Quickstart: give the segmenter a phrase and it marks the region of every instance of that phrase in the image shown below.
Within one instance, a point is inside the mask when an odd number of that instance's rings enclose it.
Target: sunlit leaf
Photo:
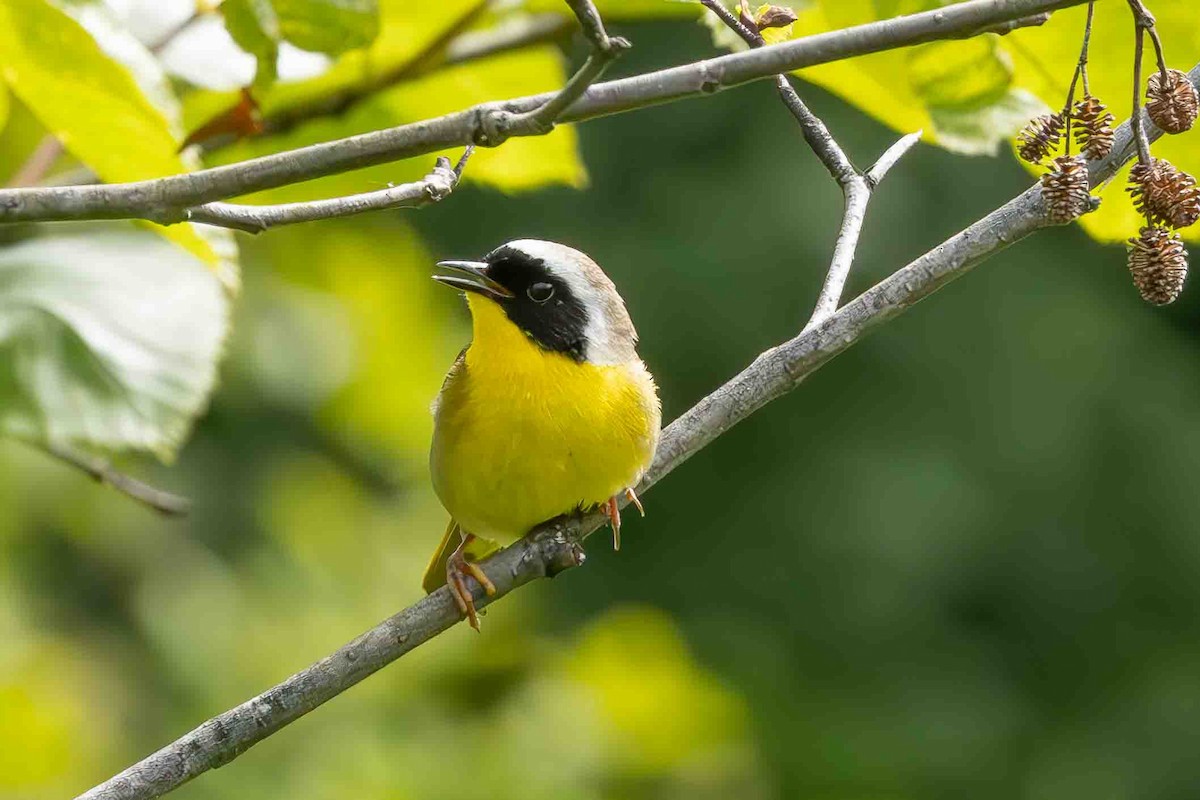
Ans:
[[[1026,97],[1014,93],[1012,65],[992,34],[968,40],[936,42],[814,67],[800,72],[805,79],[821,85],[892,128],[905,133],[920,128],[927,130],[926,141],[960,152],[973,154],[997,152],[1000,145],[1015,132],[1025,120],[1014,118],[1013,110],[1026,107]],[[867,0],[848,0],[836,3],[826,1],[802,10],[793,35],[802,36],[935,7],[939,3],[917,0],[880,5]]]
[[[215,385],[217,364],[228,323],[228,299],[217,278],[197,259],[158,237],[130,226],[124,232],[79,230],[69,235],[34,239],[0,250],[0,430],[21,438],[113,450],[128,449],[152,451],[167,459],[180,445]]]
[[[216,153],[212,163],[226,163],[431,117],[499,98],[539,93],[560,87],[567,78],[560,55],[551,47],[536,47],[442,70],[378,93],[356,104],[339,117],[319,116],[287,133],[239,142]],[[572,126],[560,126],[548,135],[511,139],[501,147],[477,150],[465,172],[465,181],[485,183],[507,191],[523,191],[549,184],[586,185],[587,173],[578,155],[576,134]],[[253,196],[253,201],[282,202],[367,191],[386,185],[419,179],[432,166],[432,155],[267,191]],[[457,159],[458,150],[448,153]]]
[[[69,152],[93,170],[102,180],[110,182],[132,181],[185,172],[187,168],[176,151],[177,143],[170,120],[148,97],[126,67],[111,58],[81,24],[45,0],[0,0],[0,76],[49,132],[53,133]],[[231,270],[231,262],[222,259],[191,224],[160,229],[161,233],[205,260],[211,267]]]
[[[329,54],[336,54],[368,45],[376,38],[380,29],[379,10],[377,0],[272,0],[279,18],[280,30],[282,38],[301,49]]]
[[[92,37],[105,54],[125,67],[136,82],[142,93],[164,116],[173,135],[177,137],[180,131],[181,107],[165,71],[153,53],[133,35],[129,28],[118,19],[110,6],[97,0],[55,0],[57,6],[79,23]]]
[[[0,82],[0,131],[3,130],[8,120],[10,104],[8,90],[4,84]]]

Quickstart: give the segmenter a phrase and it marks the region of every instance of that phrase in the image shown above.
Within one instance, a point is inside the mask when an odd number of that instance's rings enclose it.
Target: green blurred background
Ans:
[[[186,798],[870,798],[1193,799],[1200,790],[1200,498],[1193,469],[1200,442],[1200,332],[1196,291],[1166,310],[1143,305],[1126,277],[1123,253],[1065,227],[1016,245],[878,332],[687,462],[646,497],[647,519],[629,517],[620,554],[593,538],[586,567],[521,591],[489,610],[480,636],[460,626],[174,796]],[[61,798],[80,792],[206,719],[277,682],[418,597],[420,572],[445,523],[425,472],[430,402],[470,326],[462,301],[428,280],[435,259],[475,257],[511,237],[559,239],[593,254],[625,295],[670,419],[804,323],[830,254],[841,198],[766,83],[578,127],[591,185],[509,195],[467,184],[440,206],[279,230],[241,243],[244,287],[218,393],[175,466],[140,471],[196,501],[186,521],[165,521],[20,444],[4,444],[0,458],[0,797]],[[968,159],[922,145],[896,167],[873,201],[849,292],[855,294],[1027,186],[1028,176],[1010,157]],[[631,73],[710,52],[704,29],[663,21],[619,27],[637,45],[619,69]],[[859,163],[870,162],[896,135],[811,86],[803,92]]]

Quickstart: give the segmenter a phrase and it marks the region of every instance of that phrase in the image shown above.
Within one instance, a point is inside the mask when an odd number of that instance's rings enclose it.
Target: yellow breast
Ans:
[[[659,404],[653,380],[640,360],[618,365],[593,365],[542,349],[510,322],[501,309],[489,299],[469,295],[475,336],[463,359],[447,379],[436,408],[431,467],[434,488],[445,507],[467,532],[506,543],[520,537],[540,522],[581,507],[591,508],[636,483],[652,458],[660,426]]]

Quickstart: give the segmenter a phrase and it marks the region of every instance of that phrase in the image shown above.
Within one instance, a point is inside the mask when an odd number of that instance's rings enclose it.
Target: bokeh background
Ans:
[[[1075,227],[1051,230],[1010,248],[864,341],[686,463],[645,497],[648,518],[629,517],[620,554],[593,538],[586,567],[520,591],[488,611],[481,636],[458,627],[174,796],[188,798],[830,798],[1194,799],[1200,786],[1200,497],[1195,486],[1200,437],[1200,301],[1195,290],[1166,310],[1146,307],[1128,281],[1121,248],[1097,244]],[[437,258],[472,258],[513,237],[563,240],[596,256],[626,297],[670,419],[804,323],[824,272],[840,211],[840,196],[766,83],[577,127],[587,185],[505,193],[468,182],[440,206],[301,226],[241,240],[243,285],[218,392],[173,466],[126,460],[123,465],[195,500],[187,520],[164,520],[19,442],[0,449],[0,797],[71,797],[213,715],[276,683],[420,596],[419,576],[445,522],[427,479],[428,406],[470,326],[463,302],[428,279]],[[873,201],[849,292],[855,294],[1026,187],[1030,178],[1010,156],[969,158],[921,145],[893,171]],[[630,73],[711,53],[707,30],[678,20],[617,25],[637,45],[619,67]],[[802,91],[859,163],[869,163],[896,135],[841,100],[810,86]]]

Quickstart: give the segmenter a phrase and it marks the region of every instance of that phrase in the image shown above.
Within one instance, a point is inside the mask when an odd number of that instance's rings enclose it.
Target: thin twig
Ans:
[[[63,154],[64,149],[59,139],[52,134],[46,134],[41,140],[18,170],[13,174],[8,182],[6,187],[14,187],[31,186],[39,184],[58,159]]]
[[[181,175],[121,184],[0,190],[0,222],[134,218],[166,223],[182,221],[187,208],[263,190],[470,144],[479,136],[481,119],[496,108],[519,114],[544,105],[554,94],[488,103],[448,115]],[[815,65],[936,40],[959,38],[1012,19],[1081,4],[1087,0],[971,0],[932,10],[830,32],[623,79],[592,85],[562,116],[559,122],[578,122],[691,97],[707,96],[721,89]]]
[[[1087,66],[1094,15],[1094,0],[1089,0],[1084,31],[1079,58],[1068,89],[1067,96],[1062,115],[1065,121],[1065,139],[1064,154],[1069,156],[1071,152],[1072,138],[1071,131],[1074,114],[1074,98],[1077,84],[1082,76],[1085,96],[1090,96],[1090,90],[1087,72]]]
[[[871,194],[888,170],[920,140],[921,132],[907,135],[890,147],[867,173],[862,173],[854,166],[821,119],[806,106],[785,74],[776,76],[777,89],[782,101],[800,125],[805,140],[842,189],[844,202],[843,215],[830,264],[806,329],[816,326],[836,311],[852,267]],[[752,48],[764,47],[765,42],[754,22],[749,19],[748,8],[743,0],[741,19],[735,16],[718,0],[699,0],[702,4],[733,30]]]
[[[979,33],[989,33],[1004,36],[1016,30],[1031,27],[1040,27],[1050,20],[1052,16],[1051,12],[1044,12],[1013,20],[980,30]]]
[[[424,74],[435,66],[448,63],[446,55],[454,43],[490,6],[489,0],[479,0],[465,9],[416,53],[399,64],[377,75],[366,74],[360,82],[327,96],[277,110],[261,120],[261,131],[255,136],[263,136],[287,132],[301,123],[319,117],[336,116],[346,112],[357,103],[379,92]],[[203,142],[204,153],[214,152],[237,141],[237,137],[227,136]],[[525,42],[509,39],[491,44],[500,47],[523,47]]]
[[[820,324],[836,312],[853,264],[868,205],[874,189],[894,164],[906,153],[919,142],[923,132],[918,131],[901,138],[885,151],[876,163],[862,176],[857,175],[844,185],[844,212],[830,265],[810,318],[805,327],[806,330]]]
[[[919,130],[902,137],[890,146],[865,173],[865,177],[872,187],[876,187],[895,164],[911,149],[920,141],[923,135],[923,130]]]
[[[777,89],[785,105],[799,123],[805,141],[825,166],[832,176],[843,188],[858,174],[857,170],[820,119],[809,109],[796,92],[787,75],[779,74],[776,79]]]
[[[107,485],[161,514],[168,516],[184,516],[190,511],[191,501],[187,498],[161,490],[118,471],[105,459],[77,451],[64,445],[48,443],[39,446],[47,453],[69,465],[84,472],[97,482]]]
[[[726,431],[770,402],[796,388],[804,379],[873,330],[996,253],[1040,229],[1052,225],[1041,197],[1041,187],[1036,185],[899,270],[837,311],[826,321],[759,355],[749,366],[682,415],[664,430],[654,461],[636,492],[642,494]],[[443,587],[374,627],[339,650],[256,697],[205,722],[181,738],[82,795],[78,800],[146,800],[166,793],[210,769],[227,764],[243,752],[417,647],[463,620],[448,590]],[[543,524],[525,538],[489,559],[483,566],[496,585],[496,595],[487,596],[472,582],[478,608],[489,605],[519,586],[542,577],[551,577],[583,561],[579,542],[602,525],[606,517],[595,513],[583,517],[560,518]],[[1110,178],[1129,159],[1132,149],[1129,122],[1116,130],[1116,146],[1109,156],[1091,164],[1092,186]],[[1199,64],[1191,77],[1200,81]]]
[[[484,115],[481,119],[479,145],[496,146],[511,136],[549,133],[563,115],[604,73],[616,58],[632,46],[623,37],[611,37],[606,33],[602,21],[591,0],[567,0],[591,46],[591,50],[585,62],[560,91],[540,106],[530,111],[515,113],[501,109]]]
[[[414,208],[438,202],[450,194],[456,186],[468,159],[474,148],[469,145],[457,165],[452,167],[447,157],[439,157],[433,170],[422,180],[371,192],[324,200],[259,206],[213,202],[188,211],[189,221],[240,230],[254,235],[270,228],[299,223],[350,216],[370,211],[400,208]]]
[[[1140,24],[1135,24],[1135,33],[1134,61],[1133,70],[1133,95],[1131,115],[1132,124],[1139,163],[1146,165],[1151,164],[1151,156],[1142,113],[1141,93],[1142,89],[1142,68],[1145,28]]]

